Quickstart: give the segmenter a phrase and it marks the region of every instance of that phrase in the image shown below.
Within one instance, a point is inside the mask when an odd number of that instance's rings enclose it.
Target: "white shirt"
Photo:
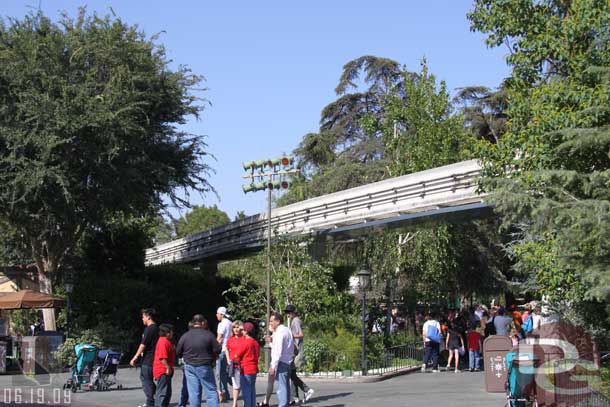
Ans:
[[[532,320],[533,330],[537,330],[540,329],[542,322],[542,317],[540,314],[534,313],[532,315]]]
[[[274,330],[271,351],[271,368],[277,369],[279,362],[289,364],[292,362],[294,354],[294,343],[292,335],[289,329],[285,325],[280,325]]]
[[[221,345],[222,347],[222,352],[226,351],[226,345],[228,340],[232,333],[232,323],[229,319],[225,318],[223,318],[218,325],[217,330],[217,334],[223,336]]]
[[[508,325],[514,320],[510,317],[498,315],[496,315],[493,320],[494,320],[494,325],[496,329],[496,335],[503,335],[507,336],[509,334],[508,329]]]
[[[422,331],[423,335],[426,336],[428,331],[429,326],[433,326],[437,328],[440,333],[441,331],[441,327],[439,322],[433,319],[430,319],[424,323]],[[424,341],[429,343],[430,339],[426,337]]]

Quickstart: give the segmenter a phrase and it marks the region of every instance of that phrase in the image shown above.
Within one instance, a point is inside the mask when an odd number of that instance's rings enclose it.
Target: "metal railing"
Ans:
[[[307,355],[306,365],[299,369],[300,375],[312,377],[327,378],[334,378],[362,376],[363,371],[362,366],[361,351],[321,351],[311,355]],[[388,348],[382,353],[375,355],[367,354],[367,375],[374,376],[381,376],[420,366],[424,351],[422,344],[418,342]],[[259,362],[259,371],[265,372],[263,358]]]
[[[443,208],[456,207],[483,202],[485,195],[477,191],[477,184],[481,171],[479,163],[475,159],[412,174],[401,176],[302,201],[291,205],[273,209],[271,215],[271,227],[273,235],[306,235],[334,230],[343,226],[369,223],[380,220],[396,218],[409,214],[426,213]],[[259,247],[267,229],[267,214],[259,214],[220,227],[162,244],[146,250],[145,261],[147,266],[169,263],[188,263],[215,256],[229,256],[236,251],[251,250]]]

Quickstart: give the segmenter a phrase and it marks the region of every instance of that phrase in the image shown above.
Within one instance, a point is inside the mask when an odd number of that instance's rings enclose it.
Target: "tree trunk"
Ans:
[[[53,295],[53,278],[57,272],[58,264],[49,253],[47,244],[43,244],[37,245],[36,243],[32,244],[34,258],[38,272],[39,291],[43,293]],[[43,313],[44,327],[45,331],[56,331],[55,309],[43,309]],[[47,250],[40,250],[44,247]]]
[[[38,275],[39,282],[40,292],[48,294],[52,294],[52,280],[49,273],[45,272],[40,272],[40,269]],[[43,309],[43,315],[44,325],[45,331],[55,331],[56,329],[55,310],[51,308],[52,309]]]

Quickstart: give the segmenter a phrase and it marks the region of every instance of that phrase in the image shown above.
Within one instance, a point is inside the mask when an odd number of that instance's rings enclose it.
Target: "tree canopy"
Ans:
[[[209,207],[196,205],[182,217],[175,221],[176,239],[204,231],[230,223],[230,219],[227,214],[215,205]]]
[[[179,130],[189,116],[199,116],[204,102],[193,92],[202,79],[185,67],[171,69],[163,46],[140,31],[115,17],[88,15],[82,9],[75,20],[65,15],[57,24],[39,12],[19,20],[11,19],[0,23],[0,186],[0,218],[17,231],[29,247],[39,270],[42,291],[52,292],[52,282],[66,254],[72,250],[84,231],[90,228],[100,228],[119,213],[126,217],[154,214],[164,205],[163,196],[177,204],[185,204],[186,200],[178,189],[205,192],[211,190],[206,177],[211,168],[204,162],[206,146],[201,137]]]
[[[483,151],[486,168],[486,188],[493,192],[493,199],[503,216],[505,226],[516,232],[516,238],[510,248],[516,262],[516,269],[528,277],[533,287],[559,306],[563,305],[578,313],[590,308],[584,302],[592,301],[602,305],[610,300],[610,164],[610,31],[610,3],[604,0],[543,1],[524,0],[478,0],[469,16],[473,29],[486,33],[489,46],[507,44],[512,52],[507,59],[512,68],[512,76],[507,80],[508,110],[507,132],[497,145]]]

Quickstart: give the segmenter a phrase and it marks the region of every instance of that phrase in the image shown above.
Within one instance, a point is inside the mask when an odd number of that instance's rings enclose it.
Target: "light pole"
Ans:
[[[271,220],[272,200],[272,190],[288,189],[293,181],[292,175],[297,173],[301,170],[293,167],[294,160],[292,156],[285,155],[271,159],[264,159],[249,161],[243,163],[243,168],[247,173],[241,177],[250,179],[250,183],[242,186],[244,193],[260,191],[266,189],[268,193],[267,222],[267,264],[266,287],[265,356],[265,366],[268,367],[270,362],[270,347],[268,322],[271,314],[271,270],[272,266],[271,253],[272,224]]]
[[[362,352],[361,359],[362,375],[365,376],[367,375],[367,368],[366,345],[366,291],[370,284],[370,272],[366,270],[361,270],[357,275],[361,292],[362,298],[362,333],[361,337],[362,343]]]
[[[72,277],[72,273],[68,271],[64,285],[65,283],[65,290],[67,294],[67,302],[66,325],[66,339],[70,337],[71,315],[71,297],[74,287],[73,279]]]

